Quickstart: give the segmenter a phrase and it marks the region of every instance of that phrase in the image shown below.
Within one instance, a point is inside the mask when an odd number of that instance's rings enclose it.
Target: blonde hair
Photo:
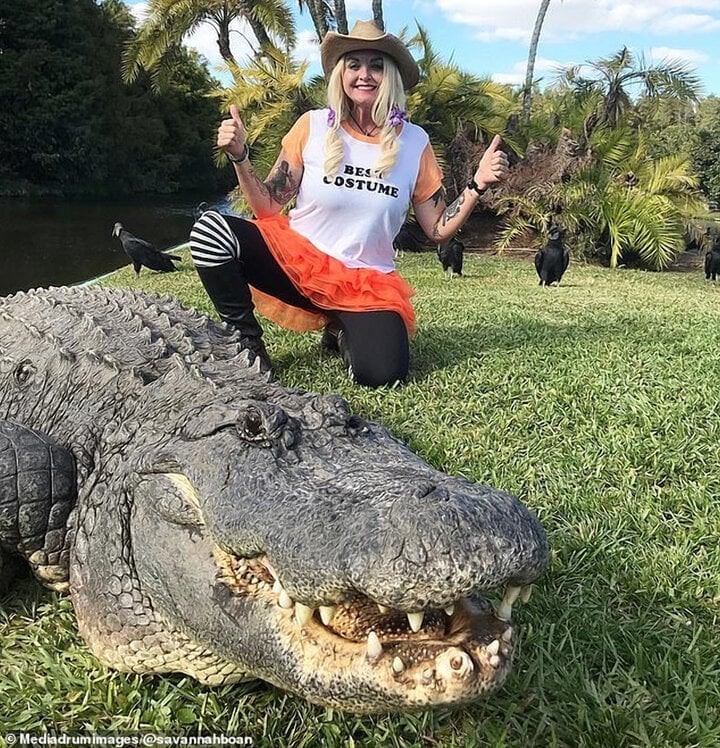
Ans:
[[[373,121],[381,130],[380,137],[381,155],[373,170],[374,174],[380,177],[394,166],[399,150],[399,145],[395,127],[388,123],[388,117],[393,106],[397,106],[400,110],[405,111],[406,102],[403,84],[398,68],[393,59],[383,53],[383,77],[378,89],[378,94],[371,113]],[[346,59],[342,56],[334,67],[329,77],[327,89],[327,104],[335,113],[335,118],[328,131],[325,141],[325,155],[324,170],[328,178],[334,177],[341,165],[344,153],[343,144],[340,134],[341,121],[350,117],[351,103],[342,86],[342,75]]]

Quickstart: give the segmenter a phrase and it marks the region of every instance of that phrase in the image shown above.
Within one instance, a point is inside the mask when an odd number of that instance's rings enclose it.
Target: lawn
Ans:
[[[267,324],[267,343],[281,382],[311,390],[341,393],[357,412],[388,427],[437,468],[512,492],[541,517],[552,547],[552,562],[528,604],[515,608],[522,639],[513,674],[500,692],[470,708],[405,715],[359,717],[319,708],[258,681],[214,690],[181,676],[143,678],[104,670],[88,653],[76,632],[70,602],[23,579],[0,602],[0,732],[54,730],[74,733],[151,731],[171,735],[220,733],[250,736],[259,746],[600,746],[718,746],[720,742],[720,286],[706,281],[700,272],[658,274],[572,265],[561,288],[540,289],[531,263],[470,255],[463,280],[446,281],[433,255],[402,257],[401,270],[416,288],[419,332],[412,342],[412,375],[404,387],[372,392],[347,383],[339,359],[320,355],[318,334],[295,335]],[[127,269],[104,281],[171,292],[189,304],[211,311],[186,258],[181,273],[162,276],[143,271],[139,283]]]

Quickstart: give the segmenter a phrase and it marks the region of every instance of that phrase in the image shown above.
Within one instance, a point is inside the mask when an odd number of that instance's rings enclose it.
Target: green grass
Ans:
[[[540,289],[530,263],[469,256],[465,279],[447,282],[432,255],[405,256],[400,268],[417,290],[419,332],[412,342],[412,375],[405,387],[373,392],[347,383],[339,359],[320,355],[317,334],[294,335],[268,324],[266,338],[279,377],[285,384],[344,395],[356,411],[389,427],[436,467],[513,492],[541,516],[552,546],[552,562],[529,603],[516,609],[522,635],[514,672],[500,692],[468,709],[363,718],[318,708],[258,681],[218,689],[206,688],[183,676],[142,678],[104,670],[86,651],[74,628],[70,602],[25,580],[0,601],[0,730],[153,731],[170,734],[227,733],[250,736],[261,746],[718,746],[720,739],[720,288],[705,281],[701,273],[655,274],[572,265],[561,288]],[[112,282],[177,293],[186,303],[211,310],[186,260],[180,274],[164,276],[143,272],[139,285],[127,269],[112,277]]]

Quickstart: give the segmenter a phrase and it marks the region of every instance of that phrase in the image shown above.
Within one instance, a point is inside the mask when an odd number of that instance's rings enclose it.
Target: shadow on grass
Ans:
[[[28,566],[15,558],[10,558],[9,563],[12,570],[12,574],[6,574],[3,579],[3,583],[0,589],[0,612],[7,617],[18,615],[23,615],[32,617],[36,615],[38,606],[47,603],[51,603],[57,599],[57,594],[41,585],[33,576]]]

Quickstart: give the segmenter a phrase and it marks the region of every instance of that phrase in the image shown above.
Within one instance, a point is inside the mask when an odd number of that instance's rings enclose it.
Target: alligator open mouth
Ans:
[[[383,663],[387,671],[385,681],[391,680],[396,685],[421,689],[425,696],[415,695],[419,702],[442,701],[464,701],[490,691],[502,684],[511,668],[516,635],[511,619],[513,604],[519,599],[525,603],[529,598],[532,587],[508,586],[496,612],[488,602],[479,596],[461,599],[446,608],[407,613],[385,607],[360,594],[351,595],[336,604],[313,608],[292,599],[283,587],[268,558],[241,558],[215,547],[214,554],[219,570],[219,579],[234,595],[254,598],[274,607],[279,620],[296,640],[314,644],[324,650],[323,667],[328,667],[328,652],[339,668],[363,665],[378,669]]]

